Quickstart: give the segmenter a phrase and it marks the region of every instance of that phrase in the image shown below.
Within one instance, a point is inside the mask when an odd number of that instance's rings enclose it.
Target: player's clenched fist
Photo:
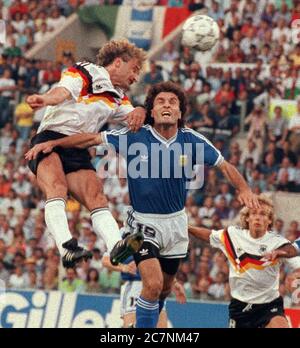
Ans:
[[[35,109],[40,108],[46,106],[45,100],[43,96],[35,94],[28,97],[27,97],[26,101],[30,106],[31,108]]]

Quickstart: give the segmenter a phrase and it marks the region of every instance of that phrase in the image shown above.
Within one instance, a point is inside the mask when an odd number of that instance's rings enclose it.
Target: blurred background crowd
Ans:
[[[190,101],[185,124],[206,136],[243,175],[254,192],[275,191],[300,192],[300,44],[293,41],[291,22],[300,18],[300,1],[260,0],[188,1],[170,0],[156,2],[144,1],[145,5],[186,6],[191,10],[207,9],[207,13],[218,22],[221,30],[221,39],[213,50],[205,53],[196,52],[172,42],[168,44],[160,57],[149,62],[149,70],[142,76],[139,92],[131,92],[133,103],[142,103],[149,86],[166,79],[182,85]],[[118,293],[121,282],[119,273],[109,271],[102,266],[101,259],[105,250],[105,245],[92,230],[88,212],[70,196],[67,207],[70,229],[81,245],[93,251],[94,257],[91,261],[80,266],[75,270],[70,269],[61,277],[60,259],[54,243],[45,226],[44,219],[44,201],[24,158],[24,153],[28,150],[29,140],[35,133],[45,110],[34,112],[25,101],[27,95],[33,93],[43,93],[59,81],[62,71],[74,63],[76,58],[69,52],[65,52],[60,62],[26,59],[24,54],[58,26],[62,25],[68,16],[80,6],[92,4],[134,4],[129,1],[91,1],[45,0],[15,1],[5,0],[0,2],[0,17],[6,21],[6,43],[0,46],[0,277],[8,287],[20,289],[60,289],[64,291]],[[223,301],[229,300],[228,275],[228,265],[223,254],[191,238],[189,255],[181,264],[177,279],[184,284],[188,298]],[[201,190],[192,190],[188,196],[187,207],[190,224],[218,229],[238,220],[240,206],[233,189],[223,179],[213,167],[205,170],[205,184]],[[124,163],[109,152],[110,162],[107,178],[102,179],[105,192],[110,200],[110,208],[121,227],[129,201],[126,179],[118,178],[117,169],[124,170]],[[292,241],[300,236],[300,221],[285,222],[277,218],[273,229]],[[281,278],[281,292],[288,306],[293,306],[292,293],[293,274],[288,273],[288,267],[283,267]],[[270,109],[271,99],[297,101],[293,112],[287,119],[282,102]],[[93,160],[100,178],[106,170],[107,158],[96,157]],[[228,63],[235,63],[230,69],[226,67]],[[117,126],[108,123],[107,128]]]

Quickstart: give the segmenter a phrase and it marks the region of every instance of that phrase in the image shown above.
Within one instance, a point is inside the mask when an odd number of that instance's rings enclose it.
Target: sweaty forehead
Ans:
[[[166,100],[175,99],[179,102],[179,100],[176,94],[175,94],[171,92],[160,92],[160,93],[156,95],[155,100],[162,99]]]

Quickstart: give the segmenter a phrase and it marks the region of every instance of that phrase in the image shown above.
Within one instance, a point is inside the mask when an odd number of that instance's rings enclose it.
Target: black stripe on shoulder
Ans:
[[[242,254],[239,258],[241,262],[242,261],[247,258],[253,259],[258,261],[261,260],[262,256],[263,255],[257,255],[246,253]]]
[[[88,85],[87,92],[91,94],[93,93],[93,80],[92,76],[89,72],[85,67],[85,65],[89,65],[91,63],[82,63],[80,64],[75,64],[74,67],[78,70],[82,72],[86,77],[87,78],[89,83]]]
[[[237,259],[237,255],[232,241],[229,234],[227,227],[224,232],[227,238],[229,243],[235,259]]]

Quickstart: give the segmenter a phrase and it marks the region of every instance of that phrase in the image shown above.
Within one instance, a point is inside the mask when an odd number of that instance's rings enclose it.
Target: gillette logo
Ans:
[[[23,293],[13,292],[8,292],[0,295],[0,327],[13,328],[102,328],[106,327],[105,318],[97,311],[92,309],[93,299],[90,300],[90,309],[80,303],[79,296],[75,293],[63,293],[59,291],[47,292],[42,291],[32,292],[21,291]]]

